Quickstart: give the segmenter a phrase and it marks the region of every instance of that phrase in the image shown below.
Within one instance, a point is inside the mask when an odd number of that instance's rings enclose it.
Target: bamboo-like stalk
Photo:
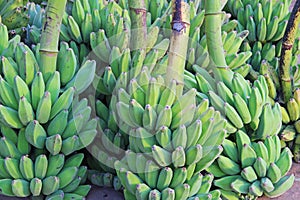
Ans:
[[[177,95],[183,94],[182,93],[184,85],[184,72],[186,60],[188,44],[189,39],[190,23],[190,8],[188,3],[184,0],[172,0],[173,8],[172,29],[172,33],[170,43],[168,63],[167,69],[166,80],[166,84],[167,84],[174,80],[177,82]]]
[[[147,32],[146,18],[147,12],[144,0],[129,0],[128,2],[130,10],[130,16],[132,24],[131,29],[131,50],[136,51],[134,50],[145,49],[146,46]]]
[[[285,104],[286,103],[287,103],[292,96],[293,87],[292,84],[293,78],[291,74],[290,64],[291,64],[292,57],[292,53],[293,45],[299,24],[300,20],[300,0],[297,0],[293,8],[290,18],[288,22],[287,28],[283,38],[282,48],[280,62],[279,70],[281,81],[281,88],[282,92],[281,97]]]
[[[41,40],[40,55],[40,70],[43,74],[44,79],[46,80],[55,72],[56,68],[58,49],[58,45],[60,32],[61,22],[62,24],[62,19],[65,9],[67,0],[49,0],[47,4],[46,15],[44,23],[42,30]]]
[[[214,76],[217,81],[223,81],[227,85],[231,85],[231,81],[233,76],[233,73],[227,65],[225,58],[225,54],[224,52],[221,33],[222,19],[222,11],[221,13],[222,5],[222,0],[205,0],[205,29],[207,41],[207,45],[209,54],[211,60],[211,64],[215,66],[214,68]]]

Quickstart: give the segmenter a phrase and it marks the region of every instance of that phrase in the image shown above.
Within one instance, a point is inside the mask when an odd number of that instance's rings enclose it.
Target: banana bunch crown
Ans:
[[[222,199],[238,199],[242,198],[251,199],[255,199],[264,194],[269,197],[273,198],[279,196],[292,187],[294,180],[294,175],[287,175],[287,174],[291,167],[292,163],[292,154],[288,147],[281,150],[281,145],[279,137],[275,135],[273,136],[267,137],[265,141],[251,142],[247,134],[242,131],[238,131],[236,135],[235,142],[225,139],[222,145],[224,150],[221,156],[209,167],[207,171],[213,174],[216,178],[214,181],[214,185],[222,191]]]
[[[264,139],[268,136],[276,135],[280,131],[282,124],[281,122],[282,118],[279,104],[277,103],[273,106],[272,106],[268,96],[269,92],[266,80],[263,76],[259,76],[257,80],[252,85],[242,77],[239,73],[235,73],[231,85],[226,85],[222,82],[216,82],[207,71],[197,66],[193,66],[196,72],[196,75],[186,72],[185,77],[186,87],[189,88],[193,87],[194,88],[208,96],[211,104],[215,109],[221,112],[221,114],[227,118],[229,122],[227,128],[228,133],[233,133],[240,129],[246,130],[253,140]]]
[[[42,154],[33,159],[25,155],[19,158],[4,157],[0,157],[0,163],[1,167],[0,172],[0,184],[1,194],[8,196],[25,197],[31,196],[38,197],[44,197],[47,199],[60,198],[58,199],[68,198],[83,199],[88,193],[91,187],[90,185],[82,185],[85,183],[87,176],[87,167],[81,165],[84,156],[81,152],[77,154],[67,158],[62,154],[47,157],[46,155]]]

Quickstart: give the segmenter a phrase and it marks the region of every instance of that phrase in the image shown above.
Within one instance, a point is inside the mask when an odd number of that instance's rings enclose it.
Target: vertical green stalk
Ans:
[[[283,38],[282,51],[280,61],[279,71],[281,80],[282,98],[282,99],[286,104],[292,96],[292,92],[293,88],[292,84],[293,78],[291,74],[290,64],[291,64],[292,57],[292,53],[293,45],[298,27],[299,27],[300,17],[300,1],[298,0],[297,0],[293,8],[284,37]]]
[[[205,0],[205,29],[207,41],[207,45],[209,54],[211,60],[211,64],[215,66],[214,71],[215,78],[219,81],[223,81],[227,85],[231,85],[231,81],[233,76],[233,73],[227,65],[225,58],[225,55],[223,47],[221,32],[222,21],[222,17],[223,13],[221,12],[222,8],[222,0]]]
[[[62,22],[62,18],[64,13],[67,0],[49,0],[47,6],[46,15],[44,23],[42,30],[41,40],[40,55],[40,70],[43,74],[45,80],[48,80],[52,73],[54,73],[56,69],[57,56],[58,52],[58,46],[60,31],[61,24]]]
[[[182,93],[184,85],[184,72],[186,60],[188,44],[189,39],[190,23],[190,7],[186,0],[172,0],[173,7],[172,28],[172,32],[170,44],[168,63],[167,69],[166,80],[166,84],[167,84],[174,80],[177,82],[177,95],[183,94]]]
[[[146,18],[147,12],[144,0],[129,0],[130,16],[132,24],[131,31],[131,50],[135,51],[136,50],[141,49],[145,49],[146,46],[147,32]]]

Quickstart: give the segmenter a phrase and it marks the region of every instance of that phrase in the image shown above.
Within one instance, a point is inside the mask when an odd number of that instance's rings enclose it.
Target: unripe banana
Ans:
[[[238,193],[245,194],[247,194],[249,190],[250,185],[251,185],[248,181],[241,179],[238,179],[234,180],[231,184],[231,186],[232,190]]]
[[[156,187],[161,191],[162,191],[169,186],[173,177],[173,172],[171,168],[167,167],[162,169],[161,169],[159,174],[158,177],[157,183]]]
[[[57,101],[53,104],[50,115],[50,119],[52,119],[61,111],[69,108],[73,100],[73,97],[75,92],[75,88],[72,87],[68,89],[57,99]]]
[[[37,178],[33,178],[30,182],[30,191],[33,196],[39,196],[41,194],[42,188],[42,182],[41,180]]]
[[[7,138],[6,137],[2,137],[0,140],[0,147],[2,150],[0,154],[3,157],[8,157],[15,158],[19,159],[21,156],[21,154],[14,143]]]
[[[12,193],[13,192],[15,196],[20,197],[27,197],[31,194],[30,191],[29,184],[30,186],[29,182],[26,181],[21,179],[15,179],[17,180],[13,180],[11,184],[12,189]]]
[[[4,163],[6,171],[7,171],[12,178],[17,179],[22,179],[23,177],[20,171],[19,166],[19,160],[11,158],[5,158]]]
[[[14,180],[8,179],[1,179],[0,182],[0,186],[1,192],[3,195],[10,196],[15,196],[15,195],[12,190],[12,181]]]
[[[291,156],[292,156],[291,152],[288,148],[284,148],[279,158],[275,163],[280,169],[282,176],[285,176],[290,169],[291,168],[292,160]]]
[[[153,188],[155,188],[158,182],[159,176],[159,167],[152,161],[150,160],[146,162],[146,165],[144,170],[145,172],[145,180],[147,184],[148,185]]]
[[[29,103],[30,102],[31,104],[31,100],[30,91],[27,84],[26,83],[21,77],[17,76],[15,76],[14,81],[15,84],[14,91],[16,99],[18,100],[23,96],[25,96]]]
[[[292,173],[292,175],[286,176],[281,179],[275,185],[274,183],[274,187],[275,189],[270,192],[266,192],[264,193],[266,196],[274,198],[279,196],[283,194],[285,192],[291,188],[294,182],[295,177]]]
[[[186,155],[184,150],[183,147],[180,146],[178,147],[173,151],[172,156],[172,164],[175,165],[173,166],[177,168],[179,167],[183,167],[185,165],[186,159]]]
[[[228,158],[224,156],[220,156],[217,161],[218,161],[218,163],[222,171],[227,174],[231,175],[235,175],[239,173],[240,171],[240,166],[236,163]]]
[[[3,122],[12,128],[14,128],[19,129],[23,127],[23,125],[19,118],[18,113],[17,111],[9,107],[8,107],[1,105],[0,106],[0,115],[1,117]]]
[[[47,170],[46,177],[56,176],[62,169],[64,165],[65,160],[65,156],[62,154],[57,154],[59,155],[51,156],[49,157],[48,161],[48,165]],[[44,174],[43,172],[42,174]]]
[[[162,199],[171,200],[175,200],[175,192],[174,190],[170,188],[165,188],[167,189],[162,190],[161,195],[162,195],[161,197]]]
[[[28,181],[29,181],[34,178],[34,165],[32,160],[26,156],[22,156],[20,160],[19,167],[21,173],[24,178]]]
[[[260,181],[258,180],[254,182],[253,182],[249,188],[249,193],[256,196],[262,196],[264,191],[263,190],[261,186],[260,185]]]
[[[241,173],[241,176],[246,180],[249,182],[255,182],[253,181],[257,180],[257,176],[255,171],[254,170],[251,166],[247,166],[249,167],[244,168]]]
[[[264,191],[269,192],[273,191],[274,190],[274,186],[270,179],[265,177],[264,176],[261,180],[261,187],[262,187]]]
[[[164,149],[158,146],[154,145],[152,147],[152,154],[154,159],[159,165],[164,167],[169,165],[172,162],[171,153]]]
[[[36,111],[36,117],[37,121],[42,124],[47,123],[50,117],[52,101],[51,103],[51,93],[46,91],[42,97],[41,98],[38,104]]]
[[[254,168],[258,177],[265,177],[267,172],[267,165],[266,160],[265,162],[262,158],[258,157],[253,165]]]
[[[25,131],[25,136],[27,140],[29,143],[37,148],[42,149],[44,148],[45,142],[47,136],[46,132],[42,126],[40,125],[38,121],[34,120],[33,122],[32,120],[26,128]]]
[[[35,177],[40,178],[38,179],[43,179],[46,175],[48,168],[48,160],[46,156],[44,155],[39,155],[36,159],[34,165],[34,169]]]
[[[141,183],[142,184],[138,184],[136,188],[136,192],[135,193],[136,199],[141,200],[143,199],[147,199],[151,190],[151,188],[145,184]]]
[[[42,190],[42,194],[47,195],[49,195],[53,193],[59,189],[59,187],[60,179],[58,177],[54,176],[49,176],[44,179],[43,178],[42,185],[43,185]]]
[[[34,114],[33,109],[31,105],[27,100],[26,97],[21,97],[19,101],[19,105],[18,112],[19,118],[23,125],[25,126],[31,121],[34,119]]]

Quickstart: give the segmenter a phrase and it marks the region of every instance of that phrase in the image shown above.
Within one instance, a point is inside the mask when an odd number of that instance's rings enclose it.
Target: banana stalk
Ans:
[[[290,65],[292,58],[292,54],[293,46],[300,20],[300,1],[296,1],[296,2],[292,11],[288,24],[283,40],[282,47],[282,52],[280,60],[280,65],[279,69],[281,81],[282,95],[283,100],[286,104],[292,95],[292,83],[293,79],[291,75],[290,69]]]
[[[190,8],[189,4],[185,1],[181,0],[173,0],[173,4],[172,31],[170,46],[168,63],[166,79],[166,83],[170,83],[171,81],[176,80],[177,84],[177,95],[183,94],[182,93],[184,85],[184,71],[187,53],[188,43],[189,39],[190,23]]]
[[[230,85],[233,77],[233,73],[227,65],[225,60],[224,51],[222,43],[221,27],[222,23],[222,17],[223,13],[221,12],[222,6],[222,1],[216,0],[206,0],[205,3],[205,29],[207,40],[207,45],[209,54],[212,62],[215,67],[215,73],[214,71],[217,80],[224,81],[226,85]]]
[[[49,0],[48,3],[45,20],[42,30],[41,40],[40,55],[40,70],[43,74],[45,80],[48,80],[51,75],[55,72],[58,52],[58,44],[61,24],[67,0]]]
[[[145,44],[147,36],[147,32],[146,21],[147,12],[145,2],[144,0],[129,0],[130,14],[130,16],[132,21],[132,25],[131,32],[132,30],[131,45],[132,45],[131,49],[136,50],[145,48]]]

